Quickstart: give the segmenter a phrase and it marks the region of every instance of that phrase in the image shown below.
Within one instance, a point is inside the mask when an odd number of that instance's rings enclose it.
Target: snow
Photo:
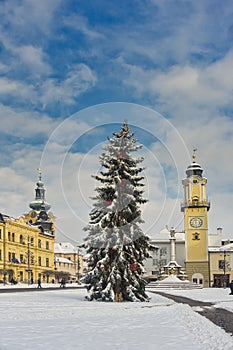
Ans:
[[[204,317],[195,312],[192,308],[184,304],[178,304],[166,298],[153,293],[148,293],[151,298],[151,302],[128,302],[118,303],[98,302],[94,301],[90,302],[85,299],[86,290],[81,288],[46,290],[31,291],[29,286],[27,292],[2,293],[0,297],[0,310],[1,314],[0,323],[1,331],[0,350],[20,349],[47,350],[64,349],[71,350],[75,349],[82,350],[94,349],[99,350],[119,349],[128,350],[150,349],[171,350],[185,349],[190,350],[228,350],[233,349],[233,338]],[[176,293],[201,300],[216,301],[218,305],[233,306],[233,297],[228,295],[229,290],[211,289],[180,291],[166,291],[170,293]]]

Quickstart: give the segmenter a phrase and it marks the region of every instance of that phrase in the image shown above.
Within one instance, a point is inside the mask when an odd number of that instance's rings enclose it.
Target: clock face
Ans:
[[[203,219],[199,217],[194,217],[190,219],[190,226],[194,228],[198,228],[202,226],[203,224]]]

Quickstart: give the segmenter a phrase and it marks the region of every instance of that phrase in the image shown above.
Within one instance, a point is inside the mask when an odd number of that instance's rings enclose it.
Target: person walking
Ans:
[[[62,278],[60,286],[61,287],[65,288],[66,284],[65,280],[66,279]]]
[[[41,281],[39,277],[37,282],[38,284],[37,283],[37,288],[42,288],[41,283]]]

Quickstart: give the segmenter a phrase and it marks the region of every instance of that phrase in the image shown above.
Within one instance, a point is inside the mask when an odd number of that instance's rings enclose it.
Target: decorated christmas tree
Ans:
[[[101,183],[96,189],[97,195],[93,198],[94,202],[93,208],[90,214],[90,220],[88,225],[83,229],[89,233],[84,240],[83,246],[87,251],[88,271],[83,280],[87,287],[89,300],[116,301],[147,301],[148,297],[145,292],[146,281],[142,278],[143,266],[143,261],[149,257],[148,251],[149,245],[149,237],[144,234],[140,226],[142,222],[140,206],[148,201],[143,198],[143,188],[144,184],[141,182],[144,178],[141,173],[145,168],[138,166],[144,159],[141,157],[133,158],[131,153],[138,151],[142,146],[138,144],[126,121],[125,121],[119,132],[114,132],[112,138],[108,138],[109,143],[103,148],[103,152],[100,157],[100,162],[102,166],[102,171],[93,177]]]

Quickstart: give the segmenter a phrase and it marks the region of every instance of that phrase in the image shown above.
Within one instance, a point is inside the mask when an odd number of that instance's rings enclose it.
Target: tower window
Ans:
[[[200,234],[198,232],[194,232],[196,233],[193,233],[193,240],[200,240]]]

